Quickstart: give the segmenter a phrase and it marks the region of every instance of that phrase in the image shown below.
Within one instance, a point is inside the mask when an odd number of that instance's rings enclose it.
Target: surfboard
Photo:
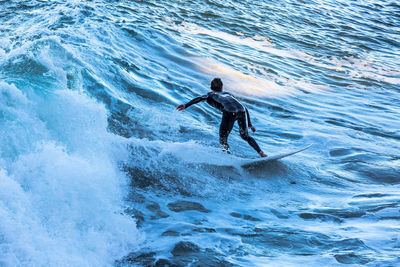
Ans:
[[[283,153],[271,156],[265,157],[267,158],[250,159],[246,159],[242,161],[240,165],[245,168],[257,165],[262,164],[266,162],[277,160],[296,154],[305,150],[312,146],[312,144],[310,144],[310,145],[294,151]]]

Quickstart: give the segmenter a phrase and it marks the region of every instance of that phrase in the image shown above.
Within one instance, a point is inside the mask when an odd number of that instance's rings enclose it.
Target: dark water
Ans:
[[[216,1],[11,1],[0,1],[0,266],[169,266],[299,266],[303,265],[330,266],[346,264],[374,266],[395,266],[400,264],[400,196],[399,192],[400,174],[400,5],[394,1]],[[298,155],[250,169],[239,168],[240,157],[255,158],[257,154],[240,138],[236,127],[229,138],[233,155],[225,155],[220,151],[217,132],[222,114],[203,102],[183,112],[176,111],[175,106],[207,92],[212,77],[221,77],[224,88],[239,97],[249,110],[256,132],[252,135],[268,155],[288,151],[313,143],[312,147]]]

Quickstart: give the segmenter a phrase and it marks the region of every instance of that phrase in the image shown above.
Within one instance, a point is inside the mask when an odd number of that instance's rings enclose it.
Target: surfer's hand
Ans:
[[[178,111],[181,111],[185,109],[186,108],[185,104],[182,104],[180,105],[176,108]]]
[[[253,133],[254,132],[256,131],[255,127],[251,125],[252,126],[249,126]]]

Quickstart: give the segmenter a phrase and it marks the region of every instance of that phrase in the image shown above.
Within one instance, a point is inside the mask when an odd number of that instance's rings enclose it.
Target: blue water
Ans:
[[[26,1],[8,0],[0,2],[0,266],[243,266],[339,266],[345,264],[373,266],[400,266],[400,5],[394,1],[297,1],[293,0],[271,1],[151,1]],[[232,155],[222,154],[218,142],[218,129],[222,114],[203,102],[180,113],[174,107],[207,92],[211,79],[219,76],[224,81],[224,89],[233,93],[247,106],[257,131],[252,134],[266,153],[271,155],[313,144],[311,148],[295,156],[249,169],[239,168],[240,158],[254,158],[258,155],[239,136],[236,125],[229,139]]]

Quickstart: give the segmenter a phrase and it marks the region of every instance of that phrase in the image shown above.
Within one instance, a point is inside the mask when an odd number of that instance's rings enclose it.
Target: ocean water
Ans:
[[[0,3],[0,266],[305,266],[399,266],[400,259],[400,5],[397,1],[341,0],[296,1],[292,0],[257,1],[185,0],[158,1],[152,0],[129,1],[75,0],[68,1],[8,0]],[[251,134],[267,154],[272,155],[312,144],[311,148],[294,156],[253,168],[239,168],[240,158],[256,158],[257,154],[239,137],[237,125],[229,136],[232,155],[221,153],[218,142],[218,129],[222,114],[205,103],[197,104],[182,112],[175,111],[175,107],[207,92],[213,77],[220,77],[224,83],[224,89],[233,93],[246,105],[257,131]]]

